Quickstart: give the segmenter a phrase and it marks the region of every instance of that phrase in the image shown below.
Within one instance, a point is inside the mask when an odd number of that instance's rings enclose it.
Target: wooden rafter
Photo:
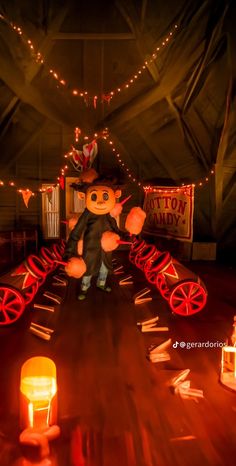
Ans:
[[[49,26],[47,35],[45,37],[39,46],[39,50],[43,57],[46,58],[50,53],[55,45],[52,39],[53,39],[54,34],[59,30],[64,20],[68,10],[68,5],[65,4],[62,8],[60,8],[59,12]],[[37,64],[37,63],[32,62],[32,63],[28,68],[26,74],[26,81],[31,82],[38,73],[40,68]]]
[[[0,54],[0,77],[14,93],[19,99],[35,108],[41,114],[55,122],[61,125],[69,126],[70,121],[69,116],[69,110],[62,109],[59,103],[49,105],[45,100],[43,93],[39,92],[32,84],[26,84],[24,77],[20,69],[16,65],[9,57],[3,56],[3,54]]]
[[[106,117],[104,121],[104,125],[114,126],[118,126],[127,122],[131,119],[135,117],[153,105],[157,101],[164,97],[161,92],[161,88],[156,86],[141,94],[122,106],[115,110]]]
[[[132,33],[74,33],[70,33],[58,32],[52,36],[53,41],[54,40],[93,40],[97,41],[110,40],[135,40],[136,38],[134,34]]]
[[[125,0],[116,0],[116,6],[118,9],[136,38],[137,47],[141,56],[143,61],[147,59],[152,51],[151,43],[150,39],[147,35],[143,36],[138,16],[133,4],[129,1]],[[159,82],[159,72],[154,62],[148,64],[147,68],[150,74],[155,82]]]
[[[233,193],[236,189],[236,167],[232,167],[231,170],[232,176],[226,187],[225,186],[223,201],[223,205],[226,205],[231,197]]]
[[[147,1],[149,0],[142,0],[141,15],[141,31],[143,30],[144,26],[146,12],[147,6]]]
[[[1,125],[7,117],[9,113],[11,113],[18,101],[18,99],[15,95],[10,101],[8,104],[5,108],[3,112],[0,117],[0,127]]]
[[[1,140],[6,133],[10,125],[12,120],[18,109],[20,104],[20,100],[17,96],[13,97],[5,109],[1,117],[0,126],[1,130],[0,139]]]
[[[52,22],[48,33],[41,43],[39,49],[44,57],[45,58],[48,56],[54,46],[54,42],[52,40],[53,35],[59,30],[68,10],[68,6],[64,6],[59,12]],[[18,96],[14,96],[8,104],[0,118],[0,126],[6,119],[6,123],[1,133],[1,138],[3,137],[7,130],[10,124],[20,105],[21,100]],[[36,62],[30,63],[25,72],[25,81],[30,84],[38,73],[41,67]]]

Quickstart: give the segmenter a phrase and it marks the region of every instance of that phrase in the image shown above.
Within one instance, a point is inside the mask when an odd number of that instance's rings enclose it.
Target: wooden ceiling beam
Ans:
[[[1,125],[2,124],[9,114],[10,113],[11,113],[18,101],[18,97],[14,95],[6,107],[5,108],[3,112],[0,117],[0,127]]]
[[[155,103],[164,98],[163,92],[164,90],[162,85],[158,86],[154,86],[149,90],[135,97],[130,101],[112,112],[104,119],[103,124],[106,126],[113,126],[111,127],[119,126],[124,124],[130,120],[136,117],[144,111],[151,107]]]
[[[108,41],[117,40],[135,40],[136,38],[134,34],[132,33],[74,33],[70,33],[58,32],[58,33],[52,35],[52,40],[86,40],[103,41],[110,40]]]
[[[45,59],[49,54],[54,46],[54,42],[52,40],[54,33],[59,30],[63,22],[65,17],[68,10],[68,6],[64,6],[59,12],[51,23],[49,31],[45,38],[42,41],[39,47],[40,52],[41,52]],[[20,98],[17,96],[13,96],[0,118],[0,126],[6,119],[6,123],[4,126],[0,136],[1,140],[8,129],[13,118],[17,112],[21,102]],[[31,83],[41,68],[41,65],[34,62],[30,63],[25,72],[25,82]]]
[[[113,127],[122,125],[141,114],[143,112],[151,107],[156,103],[164,99],[168,96],[172,94],[179,85],[185,78],[189,69],[193,66],[200,52],[199,48],[197,48],[193,51],[186,46],[182,53],[179,65],[177,68],[175,65],[175,57],[173,53],[172,60],[173,66],[170,65],[165,75],[165,79],[148,90],[142,93],[109,114],[107,116],[100,125]],[[186,63],[184,68],[181,63]]]
[[[147,5],[147,0],[143,0],[142,2],[141,13],[141,26],[140,24],[141,31],[143,30],[144,26],[146,13]]]
[[[223,207],[228,203],[233,193],[236,189],[236,166],[232,167],[225,167],[225,171],[229,172],[233,175],[232,176],[230,179],[230,180],[224,190],[223,197]]]
[[[74,122],[70,121],[70,116],[69,107],[67,110],[63,109],[60,102],[53,103],[49,104],[46,100],[44,95],[40,92],[31,84],[25,82],[24,76],[22,72],[16,65],[9,55],[6,58],[6,54],[0,53],[0,77],[5,83],[14,93],[21,101],[30,105],[43,115],[48,118],[60,125],[68,127]]]
[[[44,60],[48,57],[54,46],[55,45],[53,40],[52,40],[54,35],[60,28],[66,16],[68,9],[68,5],[64,5],[59,11],[59,12],[49,26],[47,35],[46,35],[39,46],[38,50],[42,55],[44,58]],[[27,69],[26,76],[26,81],[31,82],[38,73],[41,66],[40,66],[36,63],[32,63],[32,65]]]
[[[9,127],[14,116],[17,112],[18,109],[20,105],[20,99],[16,96],[12,98],[7,107],[3,112],[0,124],[0,141],[6,133]]]
[[[150,37],[151,35],[143,34],[139,19],[136,10],[132,2],[125,0],[116,0],[116,6],[120,12],[129,27],[135,36],[138,50],[141,56],[143,61],[149,60],[152,52],[152,47]],[[146,65],[149,72],[155,82],[159,82],[159,72],[155,62],[153,62]],[[144,9],[143,14],[145,14],[145,10],[146,8],[144,4],[142,5]]]

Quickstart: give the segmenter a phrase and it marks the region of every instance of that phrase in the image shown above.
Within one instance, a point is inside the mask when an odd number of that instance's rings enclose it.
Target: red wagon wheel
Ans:
[[[37,292],[39,287],[39,284],[37,280],[36,282],[32,284],[32,285],[28,287],[23,291],[22,291],[25,303],[25,304],[29,304],[32,300]]]
[[[170,291],[168,287],[167,286],[165,278],[162,274],[158,274],[156,278],[156,282],[155,283],[157,288],[161,295],[164,299],[169,300],[170,295]]]
[[[180,283],[172,290],[170,295],[169,302],[171,308],[173,312],[182,315],[187,316],[192,315],[202,310],[206,303],[207,297],[207,293],[203,286],[200,283],[186,280]]]
[[[8,325],[14,323],[21,316],[24,311],[25,307],[25,302],[23,297],[21,293],[16,289],[12,287],[4,285],[0,285],[0,325]]]

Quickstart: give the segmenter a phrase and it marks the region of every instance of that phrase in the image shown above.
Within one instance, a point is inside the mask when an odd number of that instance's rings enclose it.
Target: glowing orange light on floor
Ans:
[[[233,331],[225,346],[224,345],[222,349],[221,366],[220,380],[222,384],[231,389],[236,391],[236,316],[234,316],[233,327]]]
[[[21,423],[23,428],[31,427],[36,429],[40,428],[41,429],[47,428],[51,425],[56,423],[57,411],[57,392],[56,367],[54,363],[51,359],[44,357],[34,357],[27,360],[23,365],[21,369],[20,394],[21,408],[20,406]]]
[[[236,390],[236,347],[234,346],[224,346],[222,349],[221,370],[220,379],[221,383],[232,390]]]

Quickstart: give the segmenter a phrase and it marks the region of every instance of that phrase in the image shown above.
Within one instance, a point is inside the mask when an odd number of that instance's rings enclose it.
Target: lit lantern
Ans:
[[[236,390],[236,316],[234,316],[233,331],[230,340],[229,344],[224,346],[222,350],[221,369],[220,380],[222,384],[233,390]]]
[[[56,367],[54,363],[51,359],[44,357],[34,357],[27,360],[23,365],[21,369],[20,394],[20,404],[21,426],[23,428],[30,428],[43,430],[55,424],[56,424],[57,414],[57,392]]]
[[[224,346],[222,349],[222,354],[221,369],[220,380],[222,384],[233,390],[236,390],[236,347],[234,346]]]

